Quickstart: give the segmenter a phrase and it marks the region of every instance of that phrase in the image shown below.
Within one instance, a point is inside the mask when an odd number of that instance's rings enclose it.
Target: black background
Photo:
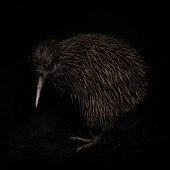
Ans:
[[[79,159],[75,156],[71,163],[66,161],[62,164],[68,164],[68,166],[81,166],[77,163],[82,163],[83,166],[108,168],[109,166],[118,168],[125,167],[147,167],[149,162],[152,168],[153,167],[168,165],[166,153],[169,153],[169,135],[168,131],[169,127],[168,110],[169,91],[168,56],[168,31],[167,27],[169,19],[166,4],[155,2],[151,4],[143,3],[113,2],[109,4],[105,3],[97,2],[93,4],[89,2],[83,3],[67,3],[59,4],[53,0],[49,2],[33,3],[4,3],[0,5],[1,10],[1,40],[0,67],[0,101],[1,105],[0,110],[1,138],[1,158],[5,167],[10,166],[19,167],[35,166],[39,167],[43,166],[42,159],[46,161],[53,160],[53,167],[61,166],[63,161],[55,164],[56,155],[45,144],[44,147],[47,147],[47,151],[43,157],[40,152],[40,156],[34,160],[34,151],[31,157],[23,157],[31,152],[31,148],[24,146],[27,151],[22,148],[24,141],[34,139],[31,134],[35,135],[33,131],[37,130],[37,134],[46,132],[38,129],[44,128],[49,120],[54,119],[53,112],[59,109],[63,112],[70,112],[68,118],[66,114],[63,118],[65,119],[72,119],[70,106],[65,106],[65,98],[56,93],[45,83],[38,109],[34,109],[34,105],[36,90],[36,84],[35,77],[30,56],[35,45],[40,41],[56,37],[58,40],[80,33],[103,33],[117,36],[130,42],[132,46],[138,49],[151,70],[152,95],[151,100],[152,105],[146,107],[151,108],[152,112],[151,117],[145,125],[147,127],[145,141],[151,141],[140,145],[139,154],[133,153],[133,149],[126,152],[125,157],[121,157],[120,155],[125,153],[124,149],[109,152],[102,150],[94,153],[78,154]],[[129,153],[134,154],[129,159]],[[32,126],[28,123],[34,122]],[[132,145],[125,145],[133,148]],[[18,148],[14,151],[13,152],[13,148]],[[28,132],[19,132],[22,130]],[[116,158],[117,153],[120,156]],[[58,103],[55,107],[55,102]],[[121,159],[125,159],[125,161],[120,160]],[[122,161],[124,163],[117,163]]]

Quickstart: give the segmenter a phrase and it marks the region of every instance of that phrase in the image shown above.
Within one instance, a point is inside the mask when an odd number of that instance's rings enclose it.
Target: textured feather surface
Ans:
[[[67,89],[70,94],[72,99],[78,102],[80,107],[81,112],[85,119],[89,127],[98,127],[102,129],[109,129],[113,127],[116,120],[123,114],[135,108],[142,100],[145,95],[147,87],[147,76],[146,72],[147,68],[136,50],[131,48],[129,44],[116,38],[107,35],[95,34],[81,34],[58,43],[54,41],[40,46],[44,49],[45,48],[52,49],[59,58],[58,68],[52,76],[52,81],[56,88],[61,91]]]

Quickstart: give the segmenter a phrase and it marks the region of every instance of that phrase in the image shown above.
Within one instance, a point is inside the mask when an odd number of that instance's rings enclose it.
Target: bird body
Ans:
[[[95,127],[103,131],[113,128],[116,121],[119,117],[134,109],[142,100],[144,98],[147,88],[147,69],[143,61],[136,50],[133,48],[126,42],[108,35],[96,34],[79,34],[79,35],[69,38],[60,42],[52,41],[45,42],[40,44],[35,51],[33,57],[37,72],[38,72],[42,80],[38,82],[40,87],[48,76],[57,91],[68,91],[72,99],[79,104],[80,111],[86,122],[88,127]],[[40,94],[41,88],[37,91],[37,95]],[[37,96],[37,104],[39,98]]]

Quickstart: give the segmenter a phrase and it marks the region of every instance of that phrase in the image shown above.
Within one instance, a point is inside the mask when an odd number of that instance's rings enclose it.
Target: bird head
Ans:
[[[39,100],[42,87],[44,82],[49,75],[54,73],[57,70],[59,57],[55,54],[55,50],[52,47],[54,46],[48,43],[48,46],[47,44],[43,44],[39,45],[39,46],[35,51],[33,55],[33,60],[35,68],[36,74],[37,74],[39,78],[38,81],[37,90],[35,106],[36,108],[38,105]]]

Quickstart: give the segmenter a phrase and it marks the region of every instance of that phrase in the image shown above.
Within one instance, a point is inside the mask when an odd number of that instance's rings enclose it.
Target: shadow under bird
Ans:
[[[97,34],[79,34],[79,35],[71,37],[60,42],[53,40],[40,43],[33,53],[33,59],[36,70],[39,76],[35,106],[37,107],[40,96],[41,89],[45,80],[50,81],[50,82],[56,90],[60,92],[67,91],[73,101],[78,103],[80,111],[88,127],[97,129],[100,133],[96,135],[93,135],[91,139],[86,139],[78,137],[71,137],[72,140],[76,140],[85,143],[85,144],[77,149],[80,150],[96,145],[103,137],[103,136],[108,130],[113,129],[116,122],[119,118],[135,108],[143,99],[146,93],[148,84],[147,68],[137,51],[128,44],[128,43],[109,35]]]

